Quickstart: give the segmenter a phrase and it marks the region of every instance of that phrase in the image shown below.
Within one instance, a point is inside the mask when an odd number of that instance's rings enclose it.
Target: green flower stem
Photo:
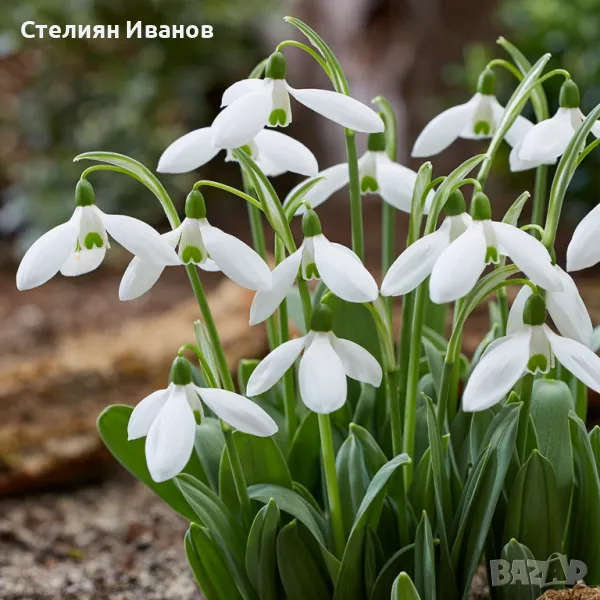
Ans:
[[[310,327],[312,315],[312,302],[310,293],[307,282],[302,276],[297,276],[297,283],[300,295],[301,301],[305,324],[306,332],[310,331]]]
[[[494,59],[487,64],[486,69],[491,69],[496,66],[500,66],[508,71],[513,74],[518,81],[522,81],[523,77],[522,73],[511,63],[503,59]]]
[[[286,47],[295,47],[300,49],[308,53],[314,60],[318,62],[321,67],[325,72],[330,79],[332,76],[329,68],[326,62],[321,57],[318,53],[313,50],[308,46],[300,42],[292,40],[287,40],[282,42],[276,47],[276,51],[281,52],[282,49]]]
[[[528,373],[521,379],[521,386],[520,399],[522,406],[519,418],[517,437],[517,448],[521,464],[525,462],[526,458],[527,442],[529,423],[530,418],[532,393],[534,377],[532,373]]]
[[[200,187],[204,186],[217,188],[226,191],[243,199],[247,201],[251,205],[255,207],[262,212],[262,207],[260,202],[253,197],[248,194],[230,186],[213,181],[209,180],[202,180],[195,183],[193,187],[194,190],[199,190]]]
[[[342,556],[345,545],[345,537],[342,516],[340,496],[336,470],[334,449],[331,429],[330,418],[328,414],[318,414],[318,418],[325,477],[328,499],[330,521],[332,526],[334,554],[339,558]]]
[[[585,423],[587,419],[588,399],[588,389],[586,385],[577,379],[576,382],[575,405],[575,410],[577,414]]]
[[[185,350],[189,350],[193,352],[196,356],[200,364],[202,370],[202,374],[204,377],[209,388],[217,388],[218,386],[215,380],[211,370],[204,356],[198,347],[192,344],[184,344],[178,351],[178,356],[183,356]]]
[[[583,160],[587,157],[587,155],[600,145],[600,138],[597,138],[587,146],[585,148],[580,154],[577,160],[577,165],[579,166]]]
[[[251,504],[240,458],[233,436],[233,432],[230,426],[221,420],[221,427],[224,437],[233,477],[236,490],[241,507],[243,520],[245,526],[248,530],[252,522],[252,513]]]
[[[539,165],[536,170],[535,186],[534,191],[531,223],[538,225],[542,225],[543,223],[546,207],[547,182],[548,180],[548,165]]]
[[[384,373],[384,380],[387,398],[387,402],[390,412],[390,419],[392,439],[392,446],[393,456],[396,456],[402,452],[402,428],[398,388],[398,370],[394,370]]]
[[[401,328],[397,346],[399,373],[399,409],[402,415],[405,411],[406,396],[409,368],[410,346],[414,304],[416,292],[412,291],[404,296],[402,302]]]
[[[446,421],[448,413],[448,399],[451,393],[451,391],[455,369],[455,363],[452,357],[446,357],[451,359],[449,360],[445,360],[440,383],[440,391],[438,401],[438,406],[437,417],[438,425],[441,431],[445,430]]]
[[[352,241],[352,249],[364,263],[364,241],[363,226],[362,203],[360,188],[360,184],[358,160],[356,145],[355,132],[346,128],[345,132],[347,157],[349,173],[349,186],[351,219]]]
[[[81,173],[80,178],[86,180],[88,175],[93,172],[98,171],[113,171],[132,176],[131,175],[130,171],[126,170],[126,169],[115,166],[109,165],[94,165],[86,169]]]

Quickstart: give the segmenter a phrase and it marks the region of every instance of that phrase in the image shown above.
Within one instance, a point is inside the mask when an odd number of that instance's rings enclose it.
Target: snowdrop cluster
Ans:
[[[457,577],[454,564],[444,565],[448,597],[465,597],[486,538],[476,527],[489,527],[500,492],[485,502],[491,516],[451,541],[445,528],[448,514],[427,515],[452,487],[461,524],[481,517],[471,506],[488,464],[498,469],[490,478],[504,478],[497,455],[504,451],[524,482],[523,469],[541,459],[528,431],[533,395],[562,375],[572,408],[584,417],[588,387],[600,394],[600,359],[595,353],[592,321],[570,273],[600,263],[600,204],[579,223],[568,246],[565,271],[555,257],[554,242],[567,186],[581,156],[597,144],[586,145],[588,133],[600,138],[599,106],[586,118],[581,111],[578,87],[562,69],[544,75],[565,77],[556,114],[535,124],[520,114],[541,76],[549,55],[531,67],[509,49],[523,81],[504,107],[495,97],[494,61],[482,72],[473,98],[440,114],[427,124],[414,143],[412,157],[436,156],[458,139],[491,140],[487,153],[468,160],[450,174],[432,179],[432,164],[424,163],[417,172],[396,162],[389,102],[377,101],[379,112],[350,96],[344,73],[325,43],[308,26],[292,19],[320,54],[296,42],[289,43],[317,57],[336,90],[295,88],[288,84],[283,42],[265,62],[264,76],[236,82],[223,93],[222,109],[212,123],[176,139],[159,158],[158,173],[175,174],[198,170],[224,150],[225,160],[239,162],[244,189],[199,180],[185,199],[183,220],[153,173],[132,159],[108,152],[78,156],[103,161],[139,180],[162,201],[172,229],[162,234],[134,217],[102,213],[89,180],[95,167],[86,169],[76,187],[73,217],[40,237],[24,255],[17,273],[17,287],[24,291],[43,284],[59,272],[69,278],[98,269],[113,238],[133,255],[119,286],[119,299],[130,302],[151,291],[166,267],[183,266],[190,279],[202,318],[196,325],[196,343],[177,348],[167,387],[151,393],[127,413],[126,432],[101,416],[98,429],[111,450],[136,476],[152,486],[175,478],[176,486],[153,488],[183,515],[193,509],[204,525],[187,533],[186,551],[201,587],[215,598],[276,598],[280,587],[305,585],[285,571],[285,533],[296,521],[278,530],[280,508],[302,523],[302,534],[294,533],[294,552],[314,560],[310,573],[330,572],[322,589],[341,588],[345,598],[373,597],[356,590],[368,583],[351,578],[366,571],[361,563],[366,513],[374,537],[383,505],[395,514],[394,535],[431,551],[426,567],[466,554],[471,570]],[[242,365],[236,388],[202,284],[203,271],[218,272],[254,294],[248,317],[252,327],[266,322],[270,348],[265,359]],[[542,183],[549,165],[561,162],[549,204],[543,186],[536,186],[533,213],[547,217],[519,227],[520,201],[502,219],[483,189],[500,140],[511,145],[510,170],[536,169]],[[321,169],[307,146],[278,130],[292,122],[292,99],[339,126],[349,152],[347,162]],[[363,255],[361,201],[368,193],[410,217],[407,246],[399,252],[392,234],[383,239],[382,270],[370,269],[374,259]],[[208,184],[236,194],[252,206],[254,247],[210,223],[202,186]],[[316,208],[346,188],[351,207],[352,249],[327,238]],[[471,311],[493,297],[492,325],[468,369],[460,369],[463,326]],[[391,597],[428,597],[418,571],[397,575]],[[248,535],[246,565],[235,564],[222,532],[233,523]],[[268,520],[276,521],[278,570],[251,571],[268,543]],[[288,172],[303,176],[282,203],[269,178]],[[470,412],[490,411],[485,446],[477,446],[483,432],[469,433]],[[440,324],[434,304],[454,307],[452,331],[448,341],[445,321]],[[273,265],[266,255],[263,215],[275,234]],[[509,544],[537,543],[528,530],[515,532],[507,526]],[[406,471],[401,485],[392,484],[388,504],[386,483],[397,467]],[[351,513],[339,491],[342,484],[358,510]],[[520,285],[509,312],[506,287]],[[418,432],[417,409],[426,412],[427,428]],[[289,224],[300,215],[302,236],[294,236]],[[305,533],[315,536],[316,553],[301,541]],[[444,540],[441,555],[434,557],[432,539]],[[435,501],[420,503],[425,489],[436,491]],[[418,452],[416,437],[430,442],[426,453]],[[143,456],[134,456],[137,439],[144,439]],[[467,442],[453,425],[461,416]],[[467,184],[474,187],[468,206],[463,193]],[[395,231],[387,208],[383,226]],[[309,471],[323,477],[318,491]],[[211,573],[235,573],[231,582]],[[356,139],[367,149],[357,159]],[[443,463],[453,464],[451,483]],[[504,490],[512,511],[509,483]],[[299,459],[318,462],[298,467]],[[184,357],[193,351],[197,365]],[[477,178],[467,175],[479,165]],[[110,406],[107,414],[125,409]],[[257,514],[256,502],[266,503]],[[396,321],[402,321],[398,340]]]

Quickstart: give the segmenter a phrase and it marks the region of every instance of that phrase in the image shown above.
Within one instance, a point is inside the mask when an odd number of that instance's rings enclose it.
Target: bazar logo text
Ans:
[[[21,34],[27,38],[119,38],[122,29],[126,38],[161,38],[165,39],[176,38],[212,38],[214,34],[213,25],[155,25],[145,24],[141,21],[134,22],[128,21],[125,28],[118,25],[56,25],[38,24],[34,21],[25,21],[21,27]]]

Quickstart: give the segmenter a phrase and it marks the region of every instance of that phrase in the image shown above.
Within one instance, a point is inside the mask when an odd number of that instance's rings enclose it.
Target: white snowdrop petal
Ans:
[[[345,403],[347,394],[347,383],[345,370],[341,360],[333,348],[326,333],[315,333],[314,337],[304,354],[300,362],[299,373],[299,387],[302,400],[309,409],[319,414],[328,414],[340,408]]]
[[[272,273],[272,285],[271,289],[257,292],[253,300],[251,307],[249,324],[252,326],[262,322],[268,318],[278,307],[291,289],[293,285],[299,270],[302,258],[302,249],[300,249],[289,256],[276,266]]]
[[[378,296],[378,286],[374,279],[357,257],[346,248],[342,250],[339,244],[333,244],[322,235],[313,236],[315,262],[321,278],[330,290],[343,300],[350,302],[370,302],[376,300]]]
[[[248,93],[260,91],[268,85],[268,82],[263,79],[252,78],[250,79],[244,79],[236,82],[226,89],[222,97],[221,108],[229,105]]]
[[[467,383],[463,397],[463,410],[467,412],[482,411],[500,402],[509,392],[523,374],[529,360],[529,343],[531,336],[531,330],[520,332],[504,338],[503,343],[498,344],[483,356],[473,371]]]
[[[562,336],[570,338],[590,347],[593,330],[592,321],[575,283],[572,278],[557,265],[554,266],[555,270],[558,274],[562,285],[562,291],[551,291],[547,293],[546,298],[547,307],[551,317]]]
[[[383,121],[376,112],[358,100],[333,91],[317,89],[293,89],[288,84],[287,88],[289,92],[297,101],[323,116],[349,129],[359,132],[372,133],[383,132],[385,127]]]
[[[98,268],[104,259],[106,252],[106,247],[98,248],[96,247],[90,250],[85,250],[77,252],[72,252],[59,271],[64,276],[72,277],[88,273]]]
[[[590,267],[600,262],[600,235],[597,234],[600,230],[600,203],[582,219],[576,228],[570,243],[567,249],[567,271],[576,271]]]
[[[188,402],[186,391],[183,386],[173,386],[170,394],[162,409],[158,413],[151,426],[146,439],[145,450],[147,465],[152,478],[156,482],[162,482],[170,479],[180,473],[185,467],[191,456],[194,446],[196,426],[194,414]]]
[[[314,209],[323,203],[343,187],[347,185],[349,181],[348,163],[342,163],[328,168],[320,172],[316,177],[325,177],[315,184],[303,197],[305,201]],[[305,180],[292,189],[287,196],[284,202],[285,207],[289,201],[295,194],[301,185],[307,184]],[[304,214],[306,208],[302,205],[295,214],[297,215]]]
[[[306,176],[315,176],[318,172],[318,164],[314,155],[305,145],[291,137],[278,131],[268,129],[264,129],[256,136],[255,141],[258,147],[261,160],[263,155],[271,162],[285,171],[289,171],[295,173]]]
[[[207,272],[220,272],[221,270],[217,264],[212,260],[210,258],[206,258],[201,264],[197,265],[198,267],[199,268]]]
[[[242,96],[219,113],[211,125],[212,137],[212,143],[216,148],[232,149],[240,147],[250,143],[267,124],[272,109],[271,87],[265,87],[259,91],[251,92]]]
[[[149,225],[132,217],[121,215],[112,215],[101,212],[97,209],[100,213],[102,221],[108,232],[120,245],[133,254],[145,260],[166,266],[181,264],[179,259],[171,244]]]
[[[386,274],[381,287],[382,296],[399,296],[411,292],[429,276],[437,259],[450,242],[449,238],[450,222],[447,218],[437,231],[421,238],[406,248],[394,262]]]
[[[417,176],[416,172],[395,162],[386,164],[378,165],[377,170],[377,181],[379,185],[381,197],[387,202],[399,210],[410,213],[413,192]]]
[[[157,171],[161,173],[185,173],[194,170],[210,161],[221,149],[215,148],[212,143],[212,133],[210,127],[205,127],[188,133],[174,141],[163,153],[159,160]]]
[[[368,351],[358,344],[346,339],[341,339],[330,333],[330,341],[334,349],[341,361],[347,376],[351,378],[371,385],[378,388],[381,384],[382,378],[382,370],[379,363]]]
[[[440,304],[453,301],[466,295],[474,286],[485,268],[485,259],[487,247],[482,222],[474,221],[468,229],[448,246],[440,255],[432,268],[430,283],[430,296],[433,302]]]
[[[555,159],[563,154],[571,139],[575,131],[572,124],[570,109],[563,108],[559,108],[556,114],[551,118],[537,123],[527,134],[523,140],[519,154],[519,158],[526,161],[547,161]]]
[[[121,280],[119,288],[119,297],[121,301],[127,301],[137,299],[151,289],[159,279],[165,267],[162,265],[143,260],[138,257],[134,257],[125,271]]]
[[[203,240],[211,258],[219,267],[224,274],[242,287],[253,290],[263,290],[270,289],[272,282],[271,271],[263,259],[249,246],[237,238],[207,223],[202,223],[201,228]]]
[[[413,147],[412,152],[412,157],[427,157],[440,153],[453,143],[459,136],[470,120],[476,107],[477,98],[473,97],[469,102],[451,108],[441,113],[428,123],[419,135]]]
[[[512,304],[508,317],[506,331],[508,336],[523,330],[526,327],[523,320],[523,312],[527,299],[533,294],[529,285],[524,285],[519,291]]]
[[[518,268],[537,285],[548,290],[560,290],[562,285],[558,276],[551,263],[550,255],[544,245],[534,237],[522,230],[506,223],[492,222],[492,227],[497,240],[499,252],[509,257]]]
[[[75,248],[77,239],[77,227],[70,221],[57,226],[38,238],[25,254],[19,266],[16,277],[16,285],[19,290],[27,290],[43,284],[53,277],[67,260]]]
[[[265,392],[275,385],[293,364],[303,350],[306,340],[306,336],[291,340],[280,345],[262,360],[251,375],[247,385],[246,394],[251,397],[257,396]]]
[[[127,430],[128,434],[128,440],[133,440],[147,435],[154,420],[169,398],[170,388],[155,391],[138,403],[135,407],[130,417]]]
[[[239,431],[261,437],[269,437],[278,431],[278,427],[274,420],[257,404],[238,394],[226,390],[218,389],[202,388],[195,386],[196,391],[206,405],[221,419]]]
[[[544,327],[545,333],[556,358],[562,365],[584,384],[598,393],[600,393],[600,358],[586,346],[575,340],[557,335],[545,325]]]

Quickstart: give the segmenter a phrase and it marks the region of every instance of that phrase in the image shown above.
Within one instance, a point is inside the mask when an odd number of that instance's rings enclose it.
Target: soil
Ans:
[[[550,590],[538,599],[540,600],[600,600],[600,589],[590,588],[584,585],[580,584],[569,590]]]

